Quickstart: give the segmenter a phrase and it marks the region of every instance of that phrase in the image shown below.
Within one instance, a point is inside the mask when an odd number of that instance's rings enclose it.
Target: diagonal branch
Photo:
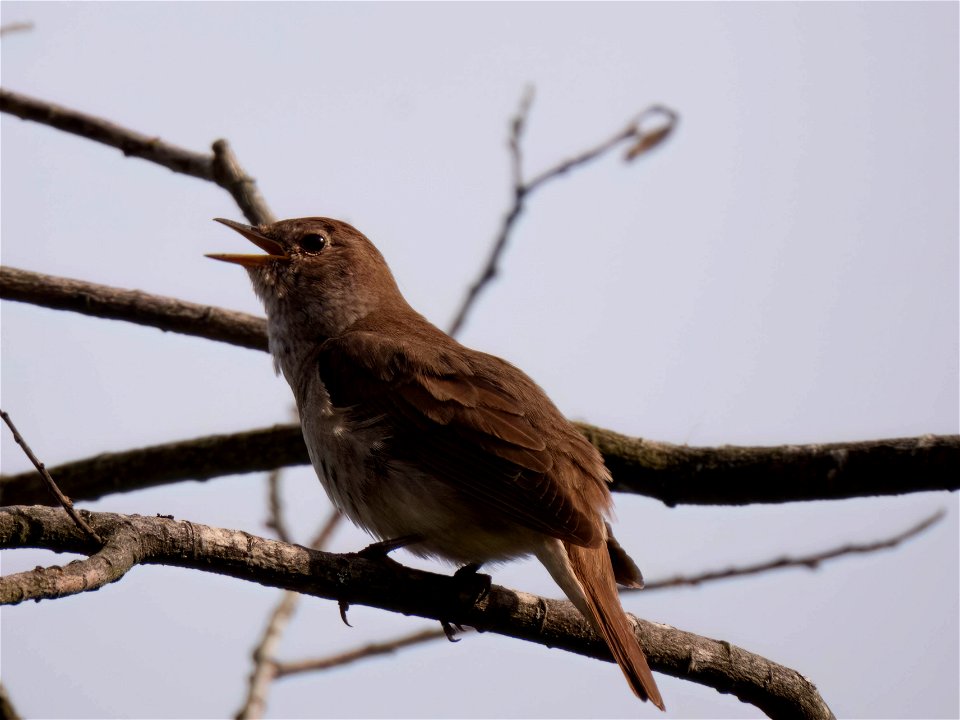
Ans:
[[[171,170],[215,183],[230,192],[249,221],[254,224],[270,223],[275,219],[256,188],[255,181],[242,170],[225,140],[215,141],[212,154],[197,153],[163,141],[158,137],[147,135],[95,116],[0,88],[0,111],[33,121],[119,149],[125,155],[139,158],[164,166]]]
[[[134,290],[129,290],[72,279],[53,276],[4,266],[0,268],[0,298],[61,310],[67,310],[97,317],[126,321],[259,350],[267,350],[266,327],[265,319],[247,314],[150,294]]]
[[[266,708],[267,696],[271,683],[281,675],[281,664],[275,658],[283,633],[296,611],[300,597],[299,593],[287,590],[282,595],[279,601],[270,614],[265,628],[252,654],[254,665],[249,677],[247,694],[243,704],[235,716],[239,720],[250,720],[263,717]],[[310,548],[323,549],[342,520],[342,515],[335,507],[310,543]]]
[[[667,504],[730,505],[840,499],[931,491],[957,490],[960,483],[956,469],[960,464],[960,436],[929,436],[845,443],[768,447],[692,447],[635,438],[581,423],[575,425],[598,447],[614,477],[613,490],[656,498]],[[108,453],[52,468],[63,491],[78,500],[91,500],[116,492],[125,492],[183,480],[203,480],[231,474],[266,471],[280,466],[310,464],[299,425],[281,425],[234,434],[216,435],[116,453]],[[32,472],[0,477],[0,504],[48,504],[51,500],[35,485]]]
[[[663,141],[675,126],[678,119],[676,112],[662,106],[654,106],[646,110],[624,128],[596,146],[560,162],[528,180],[523,177],[522,135],[525,129],[533,98],[532,89],[528,88],[523,94],[517,114],[511,121],[508,145],[510,151],[513,186],[512,204],[504,215],[486,263],[467,291],[451,323],[448,331],[451,336],[456,336],[463,326],[469,312],[475,304],[480,294],[497,275],[500,258],[505,250],[514,227],[524,210],[527,198],[545,184],[566,174],[572,170],[602,157],[617,147],[631,140],[636,141],[625,157],[625,161],[630,161]],[[643,130],[643,124],[651,117],[658,117],[663,124],[650,131]]]
[[[354,555],[335,555],[233,531],[159,517],[126,516],[107,513],[87,513],[87,520],[109,544],[122,543],[135,564],[159,564],[202,570],[336,600],[470,626],[487,631],[610,661],[609,651],[569,602],[546,599],[494,585],[484,595],[479,577],[476,587],[468,587],[464,580],[406,568],[388,559],[373,560]],[[777,718],[834,718],[813,685],[800,673],[725,642],[710,639],[639,619],[636,631],[653,669],[727,692]],[[94,554],[99,548],[62,514],[43,507],[0,508],[0,547],[39,547],[60,551]],[[27,581],[30,572],[0,579],[0,603],[12,603],[53,596]]]
[[[80,516],[75,509],[70,499],[64,495],[45,466],[35,455],[20,433],[7,412],[0,410],[0,417],[7,425],[12,433],[15,442],[20,446],[40,475],[48,491],[64,509],[77,526],[81,528],[87,535],[97,542],[102,544],[102,540],[96,533]]]

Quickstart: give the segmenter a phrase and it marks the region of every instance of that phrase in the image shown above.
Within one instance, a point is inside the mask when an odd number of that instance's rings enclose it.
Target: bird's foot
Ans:
[[[393,551],[412,544],[422,542],[423,538],[418,535],[408,535],[397,538],[376,542],[369,545],[360,551],[357,555],[366,559],[381,559],[385,558]]]
[[[454,573],[453,577],[457,585],[458,594],[462,601],[473,605],[482,600],[488,595],[492,584],[491,576],[478,572],[483,563],[470,563],[461,567]]]

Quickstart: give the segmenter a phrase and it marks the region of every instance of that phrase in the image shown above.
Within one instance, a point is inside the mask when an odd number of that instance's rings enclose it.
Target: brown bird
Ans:
[[[665,708],[630,619],[621,607],[615,584],[642,587],[640,571],[614,538],[605,519],[611,508],[610,475],[597,451],[525,373],[500,358],[467,348],[427,321],[406,302],[381,254],[365,236],[345,222],[314,216],[253,227],[218,218],[268,254],[215,254],[208,257],[245,266],[267,312],[269,345],[276,366],[294,391],[309,457],[332,502],[355,523],[381,540],[407,546],[412,553],[472,566],[534,554],[606,643],[636,696]]]

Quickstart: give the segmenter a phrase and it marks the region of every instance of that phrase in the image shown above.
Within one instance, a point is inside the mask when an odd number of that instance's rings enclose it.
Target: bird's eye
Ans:
[[[321,252],[325,247],[327,243],[326,238],[322,235],[314,233],[310,233],[303,236],[299,242],[300,247],[306,254],[316,254]]]

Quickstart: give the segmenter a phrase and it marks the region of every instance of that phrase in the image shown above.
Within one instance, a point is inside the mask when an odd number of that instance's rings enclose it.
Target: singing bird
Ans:
[[[309,457],[331,501],[353,522],[382,541],[406,545],[415,554],[473,566],[534,554],[606,643],[636,696],[665,708],[630,619],[621,607],[615,583],[630,587],[642,586],[641,573],[613,536],[606,518],[611,509],[610,475],[597,451],[526,374],[503,359],[465,347],[418,314],[404,299],[382,255],[362,233],[343,221],[313,216],[254,227],[218,218],[267,254],[212,254],[208,257],[244,266],[266,310],[270,353],[294,393]]]

